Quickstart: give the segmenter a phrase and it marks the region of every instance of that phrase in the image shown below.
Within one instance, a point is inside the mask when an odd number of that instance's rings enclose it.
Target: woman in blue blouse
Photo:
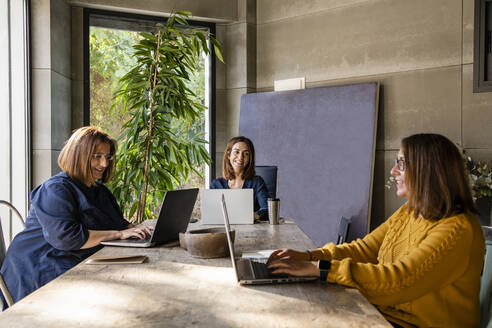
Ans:
[[[84,127],[75,131],[64,146],[58,158],[58,163],[63,172],[52,177],[36,188],[31,195],[31,205],[25,229],[14,237],[0,271],[15,302],[62,274],[102,248],[101,241],[134,237],[143,239],[150,236],[151,228],[133,225],[124,219],[120,208],[111,192],[103,184],[110,180],[114,165],[114,156],[116,149],[116,142],[105,133],[94,127]]]
[[[268,196],[268,192],[263,179],[259,176],[255,176],[255,153],[253,144],[250,139],[240,135],[229,140],[224,153],[222,164],[222,171],[223,177],[213,180],[210,187],[212,189],[253,189],[254,193],[254,216],[255,220],[268,220],[267,200]]]

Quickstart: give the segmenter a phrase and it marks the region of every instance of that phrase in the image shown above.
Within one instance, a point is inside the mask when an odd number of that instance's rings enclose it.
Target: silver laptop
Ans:
[[[116,240],[100,242],[104,245],[132,247],[150,247],[161,244],[173,243],[179,240],[179,233],[186,231],[189,221],[198,193],[198,188],[192,189],[167,191],[164,197],[155,227],[151,237],[143,240],[135,238],[135,239]]]
[[[262,284],[285,283],[317,280],[319,278],[313,277],[297,277],[286,275],[273,275],[267,267],[266,263],[259,262],[248,259],[235,259],[234,245],[233,244],[230,233],[230,227],[225,197],[222,195],[221,200],[223,214],[223,218],[228,242],[230,255],[232,263],[236,276],[237,281],[241,284]]]
[[[221,204],[221,198],[223,194],[228,204],[230,224],[254,224],[254,206],[253,189],[203,189],[201,192],[201,224],[211,224],[222,225],[223,223]]]

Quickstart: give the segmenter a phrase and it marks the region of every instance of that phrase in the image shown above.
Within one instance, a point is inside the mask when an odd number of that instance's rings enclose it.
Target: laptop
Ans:
[[[101,244],[111,246],[140,247],[151,247],[156,245],[179,241],[179,232],[186,232],[189,221],[198,193],[198,188],[193,189],[167,191],[165,195],[161,206],[159,215],[151,237],[143,240],[136,238],[121,240],[114,240],[101,242]]]
[[[243,284],[263,284],[284,283],[319,280],[317,277],[297,277],[280,274],[273,275],[270,269],[267,268],[267,264],[262,262],[253,261],[250,259],[235,259],[234,245],[233,244],[230,233],[230,227],[225,197],[221,196],[221,202],[224,222],[232,265],[234,269],[238,283]]]
[[[221,198],[223,194],[228,204],[230,224],[254,224],[254,206],[253,189],[203,189],[201,192],[201,224],[209,224],[222,225],[223,223],[221,204]]]

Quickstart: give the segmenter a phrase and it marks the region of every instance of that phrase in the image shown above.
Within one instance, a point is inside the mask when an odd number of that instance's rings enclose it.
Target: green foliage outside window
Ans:
[[[132,46],[136,44],[140,39],[139,33],[130,31],[95,27],[91,27],[89,37],[90,63],[90,118],[91,124],[99,126],[111,136],[115,138],[121,134],[121,130],[122,124],[130,118],[129,114],[125,114],[122,107],[116,107],[111,112],[111,106],[113,102],[113,94],[118,90],[119,84],[119,79],[125,75],[129,68],[136,64],[136,59],[132,56],[133,50]]]

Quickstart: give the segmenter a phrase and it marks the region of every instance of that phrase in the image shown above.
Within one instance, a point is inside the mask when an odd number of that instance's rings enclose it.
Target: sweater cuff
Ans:
[[[331,262],[330,270],[328,273],[327,279],[326,281],[331,283],[335,283],[337,282],[336,278],[340,265],[340,261],[334,260],[332,261]]]
[[[327,282],[334,283],[354,288],[358,288],[357,284],[349,278],[350,276],[350,266],[352,262],[350,258],[346,258],[342,260],[332,260],[330,270],[328,273]]]
[[[323,247],[319,249],[320,253],[321,254],[316,254],[318,255],[320,260],[324,260],[328,261],[332,260],[336,245],[334,243],[330,243],[323,246]]]

